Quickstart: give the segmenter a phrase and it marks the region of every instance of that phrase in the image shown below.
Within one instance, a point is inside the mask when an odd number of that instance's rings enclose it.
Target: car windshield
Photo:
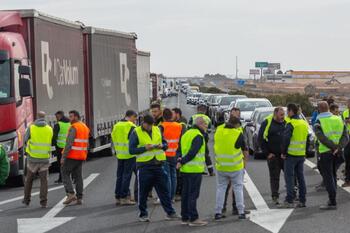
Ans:
[[[222,97],[220,101],[220,105],[230,105],[231,102],[237,99],[237,97],[229,96],[225,97]]]
[[[6,61],[0,61],[0,99],[9,98],[11,94],[11,89],[10,70],[10,61],[8,60],[4,60]]]
[[[237,107],[242,111],[254,111],[256,108],[261,107],[269,107],[272,105],[267,101],[245,101],[243,102],[238,102],[236,107]]]
[[[257,123],[260,124],[263,122],[266,117],[273,113],[272,111],[267,111],[269,112],[260,112],[257,118]]]

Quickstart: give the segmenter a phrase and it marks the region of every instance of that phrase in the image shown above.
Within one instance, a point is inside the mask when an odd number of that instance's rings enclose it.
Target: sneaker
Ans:
[[[210,176],[215,176],[215,173],[214,172],[210,172],[209,175]]]
[[[141,216],[143,217],[139,217],[139,221],[142,222],[150,222],[150,218],[147,216]]]
[[[232,211],[232,215],[239,215],[239,213],[237,209],[233,209]],[[248,214],[252,213],[248,210],[244,210],[244,214],[248,215]]]
[[[197,220],[191,222],[190,221],[188,225],[191,227],[197,227],[204,226],[208,224],[208,222],[201,220],[197,219]]]
[[[218,213],[216,215],[215,213],[214,219],[217,221],[221,220],[226,217],[225,215]]]
[[[182,220],[181,223],[181,225],[188,225],[189,224],[189,220]]]
[[[30,205],[30,201],[28,201],[22,200],[22,204],[26,207],[28,207]]]
[[[336,210],[337,208],[337,206],[336,205],[332,205],[329,203],[325,205],[321,205],[320,208],[319,206],[320,210]]]
[[[283,203],[278,205],[278,208],[285,209],[290,209],[295,208],[295,207],[294,203],[290,203],[286,201],[284,202]]]
[[[125,206],[135,205],[136,203],[132,201],[129,199],[125,198],[121,198],[120,201],[120,205]]]
[[[350,187],[350,182],[348,181],[349,182],[344,182],[341,187]]]
[[[153,203],[154,205],[158,205],[161,204],[160,201],[160,199],[158,198],[156,199],[155,199]]]
[[[73,202],[77,200],[77,198],[75,194],[67,194],[67,198],[66,199],[63,203],[64,205],[68,205]]]
[[[180,216],[175,213],[168,215],[166,215],[165,220],[169,221],[178,220],[181,218]]]
[[[316,186],[315,187],[316,192],[321,192],[326,191],[326,189],[323,183],[320,184]]]
[[[278,205],[280,204],[279,199],[278,197],[272,197],[272,200],[273,204]]]
[[[115,198],[116,203],[115,203],[117,206],[121,204],[121,202],[119,198]]]
[[[238,217],[239,220],[243,220],[247,219],[246,214],[239,214]]]
[[[78,200],[77,198],[76,204],[78,205],[82,205],[83,203],[83,201],[80,197]]]
[[[305,208],[306,206],[306,204],[302,202],[300,202],[296,204],[295,208]]]

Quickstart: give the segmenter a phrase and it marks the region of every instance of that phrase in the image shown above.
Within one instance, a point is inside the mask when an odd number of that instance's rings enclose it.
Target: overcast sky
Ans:
[[[151,51],[151,72],[163,73],[170,76],[202,75],[206,73],[214,73],[233,74],[235,69],[235,56],[238,56],[239,76],[248,77],[249,68],[253,68],[255,61],[281,62],[283,71],[288,69],[301,70],[350,70],[350,0],[295,0],[291,1],[271,0],[123,0],[0,0],[2,9],[33,8],[55,16],[81,21],[87,25],[138,33],[137,47],[141,50]]]

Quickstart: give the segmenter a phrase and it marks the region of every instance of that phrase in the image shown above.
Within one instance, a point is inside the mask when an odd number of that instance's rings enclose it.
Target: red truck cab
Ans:
[[[33,112],[31,84],[30,80],[25,76],[29,77],[30,73],[30,69],[28,65],[27,49],[21,33],[17,31],[22,25],[22,21],[19,13],[13,12],[0,12],[0,142],[4,147],[9,157],[11,167],[10,172],[10,176],[14,181],[20,185],[23,183],[25,163],[23,152],[23,138],[26,128],[33,120]]]

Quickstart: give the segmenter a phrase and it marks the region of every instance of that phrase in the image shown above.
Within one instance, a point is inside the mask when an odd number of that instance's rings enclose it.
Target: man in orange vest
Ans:
[[[65,147],[63,152],[61,161],[62,169],[62,179],[67,195],[67,199],[62,203],[66,205],[76,201],[76,204],[80,205],[82,204],[83,190],[82,167],[83,161],[85,161],[87,157],[88,151],[89,129],[84,123],[80,121],[80,115],[78,111],[74,110],[69,112],[69,117],[71,124],[68,133]],[[76,195],[72,184],[71,175],[75,178],[76,186]]]
[[[177,156],[179,141],[180,140],[183,128],[180,123],[172,121],[172,111],[166,107],[163,111],[163,118],[164,120],[159,127],[162,133],[164,138],[168,143],[168,147],[165,152],[166,156],[166,162],[164,167],[166,172],[168,176],[168,180],[171,200],[174,201],[175,194],[176,190],[176,170]]]

